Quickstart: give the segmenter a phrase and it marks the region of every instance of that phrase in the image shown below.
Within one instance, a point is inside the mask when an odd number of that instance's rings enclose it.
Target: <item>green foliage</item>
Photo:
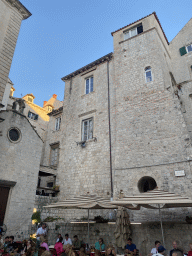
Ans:
[[[37,224],[41,222],[41,215],[40,211],[36,211],[38,212],[34,212],[31,218],[31,219],[35,221],[36,225]]]
[[[59,220],[64,220],[64,218],[56,217],[56,218],[49,216],[45,218],[44,221],[45,222],[53,222]]]

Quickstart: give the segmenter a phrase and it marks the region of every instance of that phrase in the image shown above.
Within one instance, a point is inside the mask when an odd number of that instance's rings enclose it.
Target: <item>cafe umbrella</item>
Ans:
[[[181,196],[173,193],[166,192],[162,190],[155,189],[150,191],[143,193],[138,194],[134,196],[125,197],[112,201],[111,204],[118,206],[125,207],[132,210],[138,210],[142,207],[150,209],[157,209],[159,210],[159,214],[161,227],[162,237],[164,246],[165,246],[163,229],[161,213],[161,209],[171,208],[186,207],[192,207],[192,201],[190,198]]]
[[[75,198],[68,199],[61,201],[59,201],[56,203],[51,204],[47,206],[43,206],[46,208],[52,208],[71,209],[87,209],[88,211],[88,243],[90,239],[89,234],[89,221],[90,223],[89,216],[89,210],[92,209],[115,209],[118,207],[116,206],[111,204],[109,199],[100,197],[99,196],[87,194],[88,195],[84,195],[73,197]]]
[[[114,234],[116,239],[116,243],[117,247],[121,247],[123,250],[125,246],[128,238],[131,236],[130,223],[129,216],[125,208],[123,207],[118,207],[117,214],[116,224],[116,228]]]

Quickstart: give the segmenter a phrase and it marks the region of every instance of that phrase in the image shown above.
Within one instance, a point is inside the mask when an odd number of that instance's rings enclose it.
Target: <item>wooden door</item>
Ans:
[[[8,187],[1,187],[0,185],[0,226],[4,224],[3,223],[5,215],[7,203],[8,199],[9,193],[10,188]]]

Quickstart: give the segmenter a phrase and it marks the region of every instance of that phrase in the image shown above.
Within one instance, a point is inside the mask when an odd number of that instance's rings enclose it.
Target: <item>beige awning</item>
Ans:
[[[135,210],[139,210],[140,208],[141,207],[153,209],[159,209],[159,206],[161,209],[165,208],[186,207],[192,207],[192,201],[190,198],[181,196],[173,193],[166,192],[162,190],[155,189],[155,190],[150,191],[143,193],[138,194],[134,196],[126,197],[124,197],[120,199],[112,201],[111,204],[124,207]]]
[[[105,198],[100,197],[95,195],[83,195],[81,196],[77,196],[71,199],[67,199],[53,204],[47,205],[49,206],[43,206],[46,208],[55,208],[72,209],[114,209],[118,207],[116,206],[111,204],[110,200]]]

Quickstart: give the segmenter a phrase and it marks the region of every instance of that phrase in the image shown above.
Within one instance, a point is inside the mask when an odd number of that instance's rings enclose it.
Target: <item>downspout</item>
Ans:
[[[110,91],[109,76],[109,58],[107,61],[107,72],[108,88],[108,113],[109,129],[109,143],[110,159],[110,175],[111,191],[111,202],[113,199],[113,182],[112,167],[112,157],[111,142],[111,127],[110,112]]]

